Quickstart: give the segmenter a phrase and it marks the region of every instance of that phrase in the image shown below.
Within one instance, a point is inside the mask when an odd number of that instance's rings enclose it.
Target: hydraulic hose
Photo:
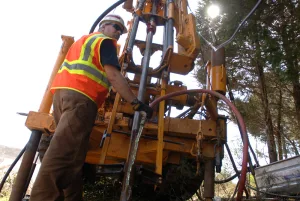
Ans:
[[[237,173],[223,180],[215,180],[214,183],[217,184],[221,184],[226,183],[233,180],[234,179],[239,176],[239,173]]]
[[[243,150],[243,157],[241,174],[239,182],[237,198],[235,200],[240,201],[242,197],[243,192],[245,185],[247,170],[248,150],[248,138],[245,124],[242,117],[240,113],[230,100],[228,99],[223,95],[217,92],[211,90],[203,89],[190,89],[192,90],[187,90],[175,92],[166,95],[156,99],[150,105],[152,108],[161,101],[166,100],[172,97],[190,93],[207,93],[216,97],[222,100],[228,105],[235,115],[237,119],[237,120],[240,124],[243,138],[243,145],[244,143]]]
[[[234,170],[235,170],[236,174],[238,174],[238,176],[240,172],[237,168],[232,155],[229,147],[227,143],[225,143],[225,146],[228,154],[231,162]]]
[[[4,176],[1,182],[0,187],[0,192],[1,192],[7,178],[14,167],[19,160],[22,156],[24,153],[26,149],[27,143],[18,155],[7,171]]]
[[[127,0],[119,0],[103,12],[97,19],[92,26],[89,33],[91,33],[89,34],[93,33],[96,27],[103,18],[110,12],[118,6],[126,1]]]

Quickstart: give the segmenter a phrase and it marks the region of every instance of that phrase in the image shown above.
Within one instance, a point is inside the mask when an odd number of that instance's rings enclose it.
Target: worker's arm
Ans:
[[[104,40],[100,48],[101,56],[101,62],[107,75],[108,80],[117,92],[127,101],[132,105],[134,110],[137,111],[144,111],[148,114],[147,115],[149,119],[152,115],[153,110],[147,105],[138,100],[131,90],[127,82],[123,76],[120,72],[120,67],[116,53],[116,48],[113,44],[111,40]]]
[[[134,102],[133,101],[136,97],[131,90],[127,82],[123,76],[120,72],[115,66],[109,65],[108,64],[103,66],[107,75],[107,77],[109,81],[114,88],[124,99],[130,103]]]
[[[132,108],[136,111],[144,111],[147,113],[147,117],[150,118],[151,118],[153,111],[154,110],[147,105],[138,100],[131,90],[127,82],[123,76],[117,68],[111,65],[104,65],[104,68],[106,72],[107,76],[108,79],[111,84],[120,95],[134,107]]]

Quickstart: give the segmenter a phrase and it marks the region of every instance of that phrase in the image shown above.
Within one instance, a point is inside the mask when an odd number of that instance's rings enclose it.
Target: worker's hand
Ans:
[[[140,101],[137,98],[135,99],[131,102],[131,106],[132,105],[134,110],[137,111],[142,111],[146,112],[147,116],[148,119],[152,117],[153,111],[153,109],[146,104],[144,104],[144,103]]]

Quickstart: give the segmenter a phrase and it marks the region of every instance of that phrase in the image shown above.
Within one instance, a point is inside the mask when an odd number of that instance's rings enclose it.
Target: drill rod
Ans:
[[[135,112],[134,117],[133,124],[130,141],[129,149],[125,166],[125,172],[123,180],[122,189],[121,194],[120,201],[127,201],[131,200],[131,196],[132,192],[131,186],[133,177],[133,173],[132,169],[134,165],[135,160],[138,147],[138,143],[142,132],[144,123],[147,117],[142,115],[142,112]],[[155,20],[152,16],[149,23],[153,26],[146,31],[148,31],[146,39],[146,46],[144,56],[142,60],[142,71],[140,83],[138,93],[138,99],[144,103],[144,96],[146,87],[147,77],[147,72],[149,67],[150,59],[152,51],[151,48],[153,36],[155,33]]]

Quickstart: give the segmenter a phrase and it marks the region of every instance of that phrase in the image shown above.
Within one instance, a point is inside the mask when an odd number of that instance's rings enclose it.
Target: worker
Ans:
[[[53,115],[57,126],[54,134],[47,151],[44,157],[37,177],[32,189],[30,201],[54,201],[58,200],[73,201],[77,201],[82,200],[82,169],[85,159],[88,147],[89,137],[92,130],[98,109],[104,102],[111,85],[125,100],[131,103],[134,111],[146,111],[147,117],[151,117],[153,110],[147,105],[138,100],[131,90],[126,80],[121,74],[117,56],[117,41],[121,34],[128,32],[123,20],[119,15],[107,15],[100,23],[98,32],[83,36],[71,46],[62,65],[58,71],[51,88],[53,95]]]

